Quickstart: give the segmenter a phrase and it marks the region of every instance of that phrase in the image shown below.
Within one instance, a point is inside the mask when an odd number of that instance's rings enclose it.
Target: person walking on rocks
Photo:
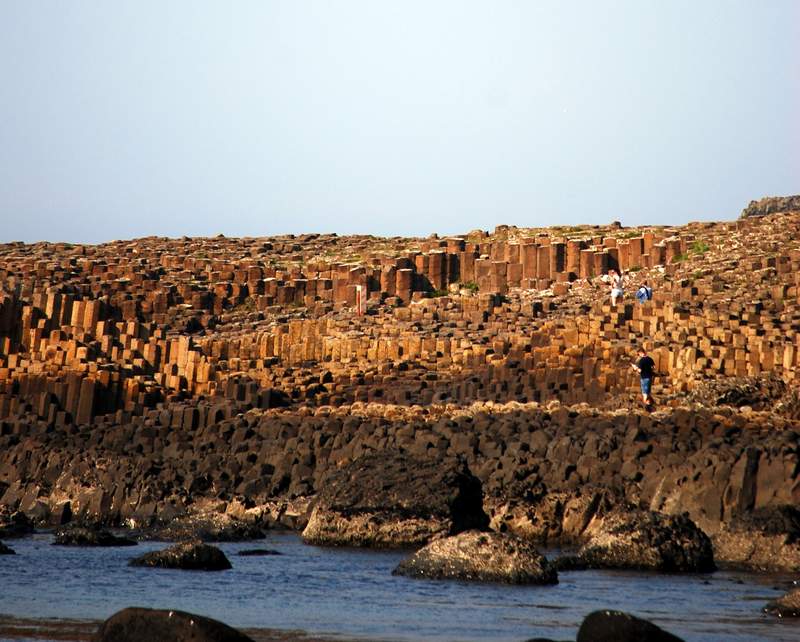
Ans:
[[[643,347],[638,350],[639,359],[635,364],[631,364],[634,370],[638,372],[640,376],[640,387],[644,405],[648,408],[653,407],[653,399],[651,393],[654,375],[655,361],[649,356]]]
[[[611,303],[614,308],[617,304],[617,299],[623,297],[623,285],[622,276],[613,269],[610,269],[608,273],[610,286],[611,286]]]

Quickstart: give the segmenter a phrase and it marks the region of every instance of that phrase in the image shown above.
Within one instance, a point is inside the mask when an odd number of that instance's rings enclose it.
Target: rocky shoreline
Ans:
[[[388,531],[363,545],[399,546],[424,543],[439,532],[455,532],[449,522],[425,521],[435,513],[445,516],[449,494],[447,478],[465,469],[475,479],[469,502],[481,501],[491,529],[518,535],[538,543],[581,544],[589,538],[592,520],[622,506],[688,517],[712,539],[716,561],[755,569],[800,570],[800,518],[796,510],[799,422],[764,412],[741,412],[729,407],[679,407],[650,414],[640,411],[604,411],[584,406],[480,405],[460,414],[432,416],[412,409],[396,417],[373,415],[369,406],[316,415],[252,410],[190,432],[152,425],[104,426],[68,433],[51,432],[27,416],[12,425],[11,433],[0,436],[0,469],[10,482],[0,482],[4,518],[0,518],[0,538],[26,532],[18,513],[37,526],[58,526],[69,521],[151,530],[156,537],[178,541],[192,536],[209,541],[254,538],[265,529],[281,527],[302,531],[312,519],[308,541],[334,544],[331,534],[341,525],[324,522],[322,508],[332,502],[338,511],[363,518],[365,529],[380,521]],[[363,490],[355,488],[337,498],[342,474],[367,479]],[[402,475],[391,474],[393,452],[406,460]],[[401,488],[406,496],[392,499],[379,493],[381,486]],[[379,514],[391,500],[403,505],[405,514]],[[456,530],[483,526],[477,513]],[[357,538],[339,533],[340,543],[358,544]],[[403,528],[417,531],[415,536],[399,534]],[[272,463],[249,465],[249,458]],[[414,528],[397,526],[403,518]]]
[[[794,198],[755,202],[737,222],[626,230],[619,225],[531,230],[505,226],[460,237],[398,240],[310,235],[296,239],[142,239],[96,246],[0,244],[0,529],[1,551],[36,528],[59,528],[60,545],[114,546],[154,538],[192,547],[204,561],[216,556],[207,543],[258,539],[271,529],[293,529],[310,545],[421,549],[401,568],[413,576],[500,581],[555,581],[558,569],[612,568],[705,573],[716,567],[800,573],[800,215]],[[611,266],[652,284],[656,294],[650,302],[608,305],[604,275]],[[657,363],[656,410],[641,407],[630,357],[644,345]],[[569,547],[576,552],[545,567],[535,549],[543,545]],[[124,528],[125,542],[103,528]]]

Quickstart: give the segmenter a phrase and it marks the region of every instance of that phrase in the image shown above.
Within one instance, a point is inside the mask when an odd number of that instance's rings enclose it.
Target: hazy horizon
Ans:
[[[367,0],[215,3],[178,1],[105,4],[80,0],[68,3],[5,2],[0,8],[0,213],[3,223],[0,241],[95,243],[148,236],[267,236],[312,233],[441,236],[505,224],[527,227],[588,224],[681,225],[690,221],[733,220],[752,199],[800,193],[800,3],[792,0],[689,2],[438,2],[375,3]]]

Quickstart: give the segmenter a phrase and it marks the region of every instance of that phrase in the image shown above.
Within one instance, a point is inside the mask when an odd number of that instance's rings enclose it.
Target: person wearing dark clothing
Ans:
[[[655,363],[651,357],[649,357],[644,349],[639,349],[639,360],[631,366],[640,374],[640,386],[644,404],[648,406],[653,405],[653,400],[651,395],[652,385],[654,375]]]

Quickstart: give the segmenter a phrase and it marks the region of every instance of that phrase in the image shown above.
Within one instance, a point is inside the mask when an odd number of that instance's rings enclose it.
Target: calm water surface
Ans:
[[[677,576],[605,571],[563,572],[557,586],[535,587],[414,580],[390,575],[393,568],[405,556],[405,552],[321,548],[305,546],[295,534],[272,534],[265,541],[217,545],[228,555],[234,568],[217,574],[127,567],[128,559],[169,545],[150,541],[131,548],[75,548],[52,546],[49,533],[8,542],[18,555],[0,557],[0,614],[19,617],[102,620],[127,605],[179,609],[206,615],[243,628],[300,629],[322,636],[404,641],[516,641],[538,636],[574,641],[579,623],[590,611],[603,608],[624,610],[651,620],[688,641],[800,641],[800,622],[783,621],[760,614],[764,603],[788,590],[788,578],[721,572],[709,575]],[[281,556],[237,557],[240,549],[275,548]]]

